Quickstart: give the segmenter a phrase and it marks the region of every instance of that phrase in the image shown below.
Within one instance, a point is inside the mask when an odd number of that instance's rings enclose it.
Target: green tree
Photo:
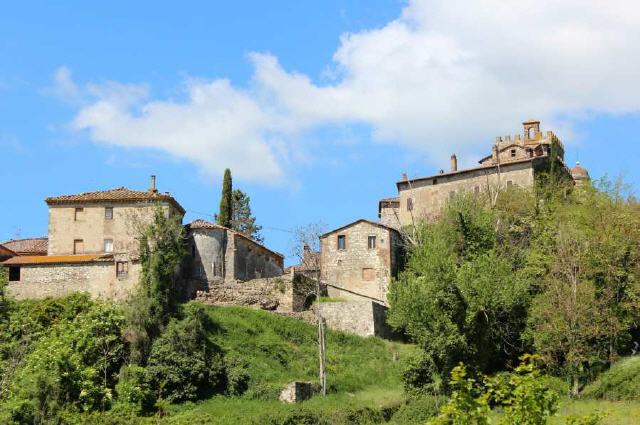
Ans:
[[[231,228],[256,241],[262,243],[264,239],[260,233],[262,228],[261,226],[256,224],[256,219],[252,214],[250,203],[250,197],[241,190],[237,189],[232,192]]]
[[[154,341],[150,354],[147,367],[147,375],[152,387],[157,389],[159,397],[170,402],[176,402],[201,398],[224,389],[225,371],[221,349],[209,340],[208,333],[212,327],[211,320],[202,306],[190,303],[187,307],[186,317],[181,320],[172,319],[161,336]]]
[[[420,387],[437,393],[446,390],[450,371],[461,361],[484,372],[499,370],[509,361],[517,359],[523,349],[521,334],[526,324],[526,315],[529,299],[527,282],[514,273],[516,255],[511,252],[509,228],[501,217],[482,200],[463,194],[450,203],[437,223],[420,225],[414,233],[418,242],[410,248],[407,269],[391,284],[388,297],[390,304],[389,322],[393,326],[406,332],[425,351],[407,368],[405,382],[409,388]]]
[[[622,196],[622,185],[603,182],[596,188],[587,186],[579,188],[562,200],[547,202],[543,210],[548,221],[541,222],[533,241],[527,268],[532,278],[539,282],[539,288],[529,318],[530,326],[529,333],[538,352],[550,368],[569,377],[572,383],[572,393],[577,394],[582,384],[621,355],[628,352],[632,333],[636,330],[639,319],[638,302],[640,298],[639,276],[640,246],[638,206],[634,199]]]
[[[178,277],[177,271],[184,257],[185,253],[183,230],[179,217],[166,214],[162,207],[157,207],[154,213],[154,220],[142,230],[140,237],[140,253],[141,275],[137,291],[129,300],[126,311],[128,327],[125,334],[131,345],[132,362],[139,364],[144,364],[152,340],[159,335],[163,327],[176,312],[180,296],[177,286]]]
[[[229,169],[225,169],[223,180],[222,192],[221,196],[219,212],[217,215],[217,220],[220,225],[231,229],[233,214],[233,195],[231,171]]]

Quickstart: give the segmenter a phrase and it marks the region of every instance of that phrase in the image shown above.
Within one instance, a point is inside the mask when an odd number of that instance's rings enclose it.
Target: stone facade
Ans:
[[[445,205],[457,193],[466,192],[476,194],[486,193],[499,188],[505,189],[511,186],[530,187],[534,185],[536,169],[545,169],[549,159],[545,157],[505,164],[500,166],[482,167],[456,172],[444,173],[428,177],[398,182],[397,185],[399,193],[400,205],[398,217],[400,226],[412,225],[422,221],[431,221],[437,218]]]
[[[239,233],[216,224],[201,220],[197,220],[187,225],[187,240],[189,256],[185,261],[184,272],[185,278],[196,281],[200,281],[202,289],[221,282],[242,281],[279,276],[283,275],[283,256]]]
[[[361,336],[377,336],[386,338],[390,338],[393,334],[391,329],[386,323],[386,315],[387,307],[373,301],[364,300],[354,301],[336,302],[324,302],[317,305],[320,314],[325,321],[326,325],[331,329],[350,333]]]
[[[61,255],[84,254],[112,252],[117,253],[126,253],[137,256],[139,242],[137,238],[140,228],[151,221],[156,207],[156,203],[142,202],[112,203],[96,203],[80,202],[72,205],[51,205],[49,209],[48,232],[49,236],[48,255]],[[176,210],[166,203],[159,203],[164,210],[179,214]],[[79,241],[81,241],[81,249],[78,253]]]
[[[329,296],[353,299],[369,299],[385,304],[386,300],[387,289],[391,279],[399,270],[402,247],[402,241],[398,231],[390,227],[366,220],[360,220],[321,236],[321,280],[326,285]]]
[[[463,191],[475,194],[492,193],[512,186],[533,187],[537,173],[549,170],[551,161],[558,161],[560,166],[569,174],[564,163],[564,148],[561,142],[552,131],[541,132],[539,121],[531,120],[523,122],[524,135],[497,137],[491,154],[481,159],[479,167],[462,170],[458,170],[458,160],[455,154],[451,156],[451,167],[449,172],[442,171],[435,175],[413,179],[409,179],[405,176],[396,184],[398,192],[398,205],[397,209],[381,208],[388,203],[386,199],[381,200],[379,206],[379,214],[381,222],[398,228],[416,224],[421,221],[432,221],[437,219],[448,200]]]
[[[133,291],[138,282],[140,267],[137,263],[129,265],[127,275],[123,277],[117,277],[114,262],[110,260],[103,261],[97,260],[80,263],[64,264],[29,264],[20,266],[20,280],[9,282],[8,293],[19,299],[54,297],[62,296],[74,292],[86,292],[95,298],[124,299]]]

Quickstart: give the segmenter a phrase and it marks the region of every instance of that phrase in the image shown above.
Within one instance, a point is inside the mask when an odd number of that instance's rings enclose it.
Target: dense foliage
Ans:
[[[251,199],[246,193],[239,189],[234,189],[232,195],[232,211],[231,228],[248,237],[258,242],[263,242],[264,240],[261,234],[262,226],[256,224],[256,219],[252,214],[250,203]]]
[[[131,361],[135,363],[144,364],[154,338],[158,336],[165,325],[173,315],[177,314],[177,306],[180,299],[180,295],[177,285],[178,276],[177,272],[185,254],[183,230],[179,217],[166,214],[164,210],[159,207],[154,211],[154,221],[144,228],[140,237],[140,253],[141,275],[139,284],[136,293],[131,296],[126,309],[126,313],[128,328],[126,332],[127,339],[131,344]]]
[[[225,370],[221,350],[209,338],[209,334],[212,330],[213,324],[202,306],[196,305],[189,305],[184,319],[180,320],[173,319],[159,338],[154,341],[147,363],[146,371],[151,387],[158,388],[158,396],[170,402],[177,402],[202,398],[212,394],[217,389],[220,393],[224,388]]]
[[[597,188],[587,185],[575,188],[568,187],[562,181],[549,180],[534,190],[508,189],[492,199],[462,194],[450,201],[439,221],[420,225],[413,231],[415,244],[410,247],[407,268],[390,287],[390,323],[408,334],[424,351],[409,362],[404,376],[407,389],[437,393],[446,391],[449,373],[460,362],[464,362],[471,371],[489,373],[505,369],[526,351],[535,351],[549,371],[571,379],[573,394],[577,393],[582,385],[622,354],[629,353],[638,334],[640,282],[640,208],[634,198],[623,196],[623,186],[602,181]]]

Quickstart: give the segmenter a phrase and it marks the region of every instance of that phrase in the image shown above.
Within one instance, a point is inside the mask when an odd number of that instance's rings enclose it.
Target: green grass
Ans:
[[[348,417],[365,417],[382,419],[386,409],[397,408],[404,399],[400,378],[401,364],[399,360],[411,354],[416,349],[412,346],[371,337],[365,338],[332,331],[327,331],[327,375],[329,394],[325,397],[317,396],[299,405],[287,405],[277,401],[278,394],[286,384],[294,380],[318,382],[318,358],[315,326],[293,319],[257,310],[239,307],[207,307],[208,313],[218,326],[211,338],[230,355],[242,359],[246,364],[251,377],[248,390],[243,397],[217,397],[197,403],[190,403],[170,407],[168,423],[206,423],[219,424],[274,423],[291,417],[301,421],[296,415],[331,419],[330,423],[348,423]]]
[[[638,425],[640,422],[640,403],[636,402],[619,402],[600,400],[591,400],[583,399],[577,400],[563,399],[560,405],[560,409],[557,416],[550,423],[556,425],[564,424],[567,417],[574,416],[586,416],[595,413],[600,413],[604,414],[603,424],[610,425]]]

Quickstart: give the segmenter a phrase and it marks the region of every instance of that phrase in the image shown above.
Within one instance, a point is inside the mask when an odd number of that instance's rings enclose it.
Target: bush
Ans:
[[[397,411],[393,415],[391,419],[391,423],[404,424],[424,424],[430,419],[437,415],[441,406],[446,403],[446,399],[443,397],[427,396],[421,396],[417,397],[412,397],[407,400],[405,404],[401,405]]]
[[[187,306],[186,317],[182,320],[172,319],[163,333],[153,343],[146,368],[148,380],[159,397],[170,402],[177,402],[202,398],[224,388],[224,366],[221,351],[208,337],[208,332],[211,328],[212,324],[203,307],[197,304],[191,304]]]
[[[225,365],[227,384],[227,394],[234,396],[238,396],[244,394],[248,389],[250,378],[250,374],[248,370],[249,364],[236,354],[227,354],[224,359]]]
[[[133,365],[125,365],[120,370],[118,382],[116,385],[115,390],[117,397],[117,401],[116,410],[125,412],[129,412],[138,414],[147,411],[151,410],[155,401],[155,398],[147,380],[147,374],[145,369],[139,366]]]
[[[123,323],[123,316],[119,310],[108,304],[96,303],[90,310],[78,316],[71,322],[60,322],[50,332],[35,343],[32,350],[26,355],[23,365],[18,368],[10,384],[9,398],[3,407],[3,419],[20,423],[29,422],[39,423],[57,417],[58,413],[65,409],[77,411],[105,410],[110,407],[113,387],[123,358],[124,345],[121,339],[121,327]],[[77,304],[71,302],[72,307]]]
[[[625,400],[632,401],[636,401],[640,400],[640,356],[636,357],[629,357],[621,360],[612,365],[610,369],[602,374],[592,383],[585,388],[583,392],[583,396],[615,401],[620,401]]]

